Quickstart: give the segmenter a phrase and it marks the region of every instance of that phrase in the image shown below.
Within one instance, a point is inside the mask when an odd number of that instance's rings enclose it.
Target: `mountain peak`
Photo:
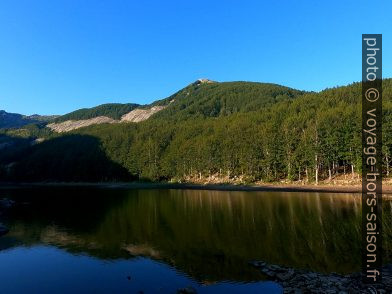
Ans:
[[[205,84],[214,83],[216,82],[205,78],[201,78],[197,80],[192,84],[196,85]]]

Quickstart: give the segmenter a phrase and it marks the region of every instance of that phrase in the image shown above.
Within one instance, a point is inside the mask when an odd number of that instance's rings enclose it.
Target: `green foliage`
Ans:
[[[166,105],[170,103],[168,108],[164,111],[162,111],[155,116],[157,118],[173,118],[177,120],[198,117],[214,117],[225,116],[240,112],[247,112],[270,106],[278,102],[292,99],[304,92],[273,84],[246,82],[226,82],[224,83],[198,84],[192,84],[173,95],[163,100],[159,101],[152,105]]]
[[[132,178],[154,181],[216,176],[229,179],[242,178],[246,181],[274,181],[284,179],[297,180],[306,178],[310,181],[316,180],[316,173],[320,179],[345,172],[361,172],[361,84],[357,83],[348,86],[330,89],[317,93],[305,93],[279,86],[266,84],[235,82],[196,85],[192,84],[169,98],[159,101],[155,105],[169,105],[150,119],[139,123],[103,124],[75,130],[71,134],[96,138],[107,161],[123,167]],[[86,148],[85,154],[78,157],[89,156],[88,151],[89,145],[82,146],[78,144],[60,145],[38,144],[19,161],[40,162],[70,153],[69,160],[76,166],[69,150]],[[392,151],[392,139],[388,130],[392,130],[392,79],[383,82],[384,140],[384,157],[385,171],[388,175]],[[16,165],[20,176],[29,173],[41,174],[39,165]],[[50,148],[57,148],[56,154],[50,152]],[[37,152],[45,147],[45,152]],[[88,170],[93,170],[93,165],[90,165]],[[109,177],[100,177],[103,181]],[[56,164],[51,166],[56,171]],[[76,176],[72,180],[79,180]]]
[[[34,124],[29,124],[17,129],[12,128],[10,129],[2,129],[0,130],[0,134],[1,134],[13,137],[26,138],[36,139],[39,138],[48,138],[52,136],[53,132],[48,128],[46,128],[46,125],[41,123],[32,123]]]
[[[140,105],[130,103],[126,104],[112,103],[110,104],[104,104],[91,108],[86,108],[77,110],[59,117],[55,119],[55,122],[61,122],[69,120],[80,120],[89,119],[100,116],[106,116],[117,120],[121,118],[121,116],[131,111]]]

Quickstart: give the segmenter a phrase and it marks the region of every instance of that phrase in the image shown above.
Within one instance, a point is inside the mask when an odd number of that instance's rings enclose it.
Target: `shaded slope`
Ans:
[[[39,123],[41,124],[50,121],[56,117],[57,116],[42,116],[38,115],[26,116],[21,114],[13,113],[9,113],[3,110],[0,110],[0,128],[17,128],[30,124],[35,123]]]
[[[45,141],[43,143],[37,144],[25,150],[21,160],[16,162],[9,176],[13,180],[34,181],[102,181],[127,180],[131,179],[126,169],[117,163],[108,158],[99,139],[88,135],[78,135],[76,134],[63,136]]]

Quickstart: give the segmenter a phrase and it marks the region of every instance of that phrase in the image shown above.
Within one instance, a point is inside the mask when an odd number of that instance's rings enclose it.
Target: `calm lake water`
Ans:
[[[6,197],[16,199],[18,204],[2,221],[10,228],[10,233],[0,238],[0,293],[140,293],[176,293],[176,289],[191,286],[201,293],[282,293],[279,285],[266,281],[264,276],[247,263],[251,260],[261,260],[272,263],[322,272],[348,273],[360,270],[360,232],[361,210],[360,195],[323,193],[241,192],[184,190],[116,190],[94,189],[34,189],[28,190],[0,191],[0,198]],[[391,230],[384,224],[385,261],[390,259]],[[391,201],[384,200],[384,223],[391,224]]]

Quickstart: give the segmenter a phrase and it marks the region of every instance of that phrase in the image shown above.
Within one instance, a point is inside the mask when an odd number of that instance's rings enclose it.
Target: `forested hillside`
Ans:
[[[156,104],[171,102],[169,106],[145,121],[138,123],[104,124],[78,129],[65,135],[47,134],[42,130],[36,130],[36,135],[46,137],[46,142],[31,145],[19,151],[18,156],[1,156],[2,179],[25,181],[112,181],[116,180],[189,181],[193,179],[213,177],[226,181],[240,178],[243,182],[272,181],[285,179],[314,181],[344,173],[361,172],[361,84],[357,83],[347,86],[330,89],[317,93],[306,93],[280,86],[268,84],[235,82],[222,83],[193,84]],[[383,82],[384,116],[384,157],[385,173],[389,176],[389,166],[392,147],[392,79]],[[5,131],[3,136],[16,136]]]
[[[113,119],[120,119],[122,115],[126,114],[134,109],[140,105],[131,103],[126,104],[114,103],[104,104],[91,108],[83,108],[61,116],[56,119],[55,122],[61,122],[69,120],[83,120],[101,116],[106,116]]]
[[[152,105],[165,105],[169,104],[168,108],[156,115],[156,118],[182,120],[189,118],[202,117],[200,118],[211,117],[225,116],[240,112],[247,112],[259,109],[260,110],[281,101],[290,100],[305,92],[274,84],[247,82],[232,82],[220,83],[212,82],[202,83],[198,81],[193,83],[171,96],[155,103]]]

